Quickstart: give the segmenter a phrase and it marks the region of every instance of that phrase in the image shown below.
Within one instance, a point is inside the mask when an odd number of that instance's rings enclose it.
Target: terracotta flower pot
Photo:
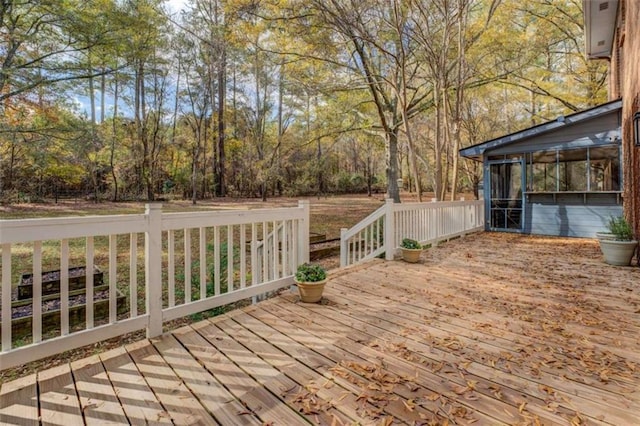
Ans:
[[[401,248],[402,252],[402,257],[405,262],[411,263],[415,263],[419,262],[420,258],[420,256],[423,250],[421,249],[411,249]]]
[[[319,302],[322,298],[323,291],[326,283],[327,279],[321,281],[315,282],[299,282],[295,280],[297,285],[301,301],[305,303],[315,303]]]

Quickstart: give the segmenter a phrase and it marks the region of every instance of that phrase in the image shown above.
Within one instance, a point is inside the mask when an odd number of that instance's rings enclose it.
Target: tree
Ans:
[[[398,184],[398,138],[404,122],[427,107],[431,102],[428,96],[430,86],[416,74],[415,50],[406,44],[412,41],[404,37],[403,19],[408,10],[399,2],[373,1],[361,2],[355,1],[341,2],[336,0],[324,1],[315,0],[310,2],[321,23],[329,25],[341,39],[351,44],[351,50],[341,55],[339,65],[361,78],[358,87],[366,88],[377,111],[378,123],[385,136],[385,148],[387,156],[387,195],[396,202],[400,201]],[[336,63],[336,59],[325,58]]]

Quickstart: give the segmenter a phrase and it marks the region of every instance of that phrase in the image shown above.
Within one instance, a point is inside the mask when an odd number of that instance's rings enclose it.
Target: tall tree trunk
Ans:
[[[115,147],[117,135],[117,123],[119,88],[118,79],[117,62],[116,64],[116,70],[114,76],[114,112],[112,120],[112,137],[110,155],[110,165],[111,173],[113,181],[113,195],[112,199],[114,202],[118,200],[118,182],[115,170]]]
[[[458,51],[457,84],[456,96],[454,112],[454,133],[453,137],[454,141],[453,156],[453,169],[451,193],[451,201],[455,200],[457,193],[459,166],[459,156],[458,151],[461,145],[461,124],[462,120],[461,113],[462,104],[464,100],[464,88],[466,61],[465,35],[467,15],[467,0],[458,0]]]
[[[434,93],[435,99],[435,129],[434,152],[434,159],[435,163],[434,172],[434,192],[437,199],[442,200],[441,196],[443,183],[442,176],[442,144],[443,146],[442,137],[442,108],[440,84],[439,79],[437,79]]]
[[[90,114],[91,123],[90,121],[90,128],[91,150],[97,150],[97,140],[96,117],[96,107],[94,87],[94,78],[90,76],[89,81]],[[91,179],[93,187],[93,194],[94,202],[98,203],[97,167],[97,159],[93,159],[89,158],[88,160],[91,165]],[[88,65],[91,75],[93,72],[91,57],[91,53],[88,51]]]
[[[442,177],[443,181],[442,183],[441,192],[438,197],[439,200],[445,200],[449,177],[450,157],[450,143],[451,139],[450,135],[451,131],[450,124],[450,116],[448,108],[449,100],[447,91],[443,89],[442,103],[441,105],[443,113],[443,132],[442,132],[444,152],[444,163]]]
[[[218,79],[218,126],[217,157],[216,172],[218,179],[216,188],[218,197],[226,197],[226,186],[225,177],[226,169],[225,165],[226,161],[225,150],[225,109],[226,87],[226,49],[223,44],[220,63],[217,75]]]
[[[100,123],[104,123],[105,117],[105,109],[106,101],[105,103],[106,83],[106,66],[103,65],[102,68],[101,82],[100,83],[101,100]]]
[[[393,199],[395,203],[400,203],[400,198],[397,180],[399,175],[398,170],[398,128],[393,126],[386,134],[386,150],[387,156],[386,160],[387,193],[387,197]]]

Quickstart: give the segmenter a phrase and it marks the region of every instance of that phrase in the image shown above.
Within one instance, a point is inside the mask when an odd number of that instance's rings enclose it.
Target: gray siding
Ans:
[[[524,232],[532,234],[577,237],[595,237],[595,233],[606,230],[607,223],[612,216],[622,216],[622,206],[614,202],[606,202],[599,205],[581,205],[574,201],[557,199],[556,203],[545,200],[532,200],[525,204],[525,223]]]

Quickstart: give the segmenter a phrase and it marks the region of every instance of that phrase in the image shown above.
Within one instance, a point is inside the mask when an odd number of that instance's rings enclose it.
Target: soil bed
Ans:
[[[12,319],[20,318],[24,317],[31,316],[33,312],[33,307],[31,303],[23,306],[17,306],[12,308]],[[49,300],[42,303],[42,313],[59,310],[61,305],[59,297],[58,299]],[[76,306],[81,305],[86,303],[86,295],[84,294],[69,297],[69,308]],[[107,289],[102,291],[99,291],[94,294],[94,302],[109,299],[109,293]]]

